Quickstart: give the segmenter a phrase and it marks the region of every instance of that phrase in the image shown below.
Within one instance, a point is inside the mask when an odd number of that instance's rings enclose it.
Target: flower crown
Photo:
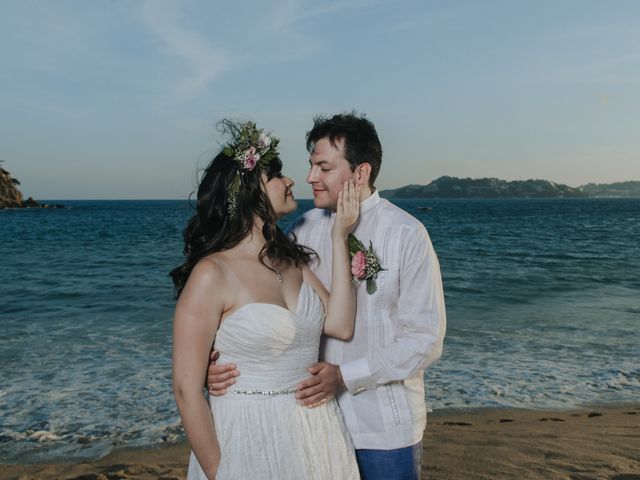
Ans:
[[[240,165],[228,188],[228,212],[230,217],[234,218],[237,208],[237,200],[245,173],[253,171],[256,167],[264,168],[274,159],[279,156],[278,147],[279,139],[266,133],[262,129],[258,129],[255,122],[250,121],[238,124],[225,120],[223,124],[234,138],[223,148],[224,154],[234,159]]]

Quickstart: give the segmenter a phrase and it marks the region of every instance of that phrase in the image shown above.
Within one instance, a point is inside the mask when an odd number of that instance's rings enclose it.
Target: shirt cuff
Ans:
[[[377,385],[371,376],[371,373],[368,362],[366,357],[364,357],[350,362],[344,363],[339,366],[344,384],[353,396],[366,390],[376,389]]]

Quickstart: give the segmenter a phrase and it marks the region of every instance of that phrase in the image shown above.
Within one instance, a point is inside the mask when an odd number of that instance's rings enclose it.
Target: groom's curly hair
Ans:
[[[344,156],[349,163],[352,171],[360,164],[367,163],[371,165],[371,173],[369,179],[369,185],[372,189],[379,172],[382,160],[382,148],[374,124],[363,115],[359,114],[355,111],[348,113],[336,114],[329,118],[323,115],[314,116],[314,127],[306,134],[306,142],[307,150],[312,153],[316,142],[324,138],[328,138],[332,146],[336,147],[336,141],[344,142]]]

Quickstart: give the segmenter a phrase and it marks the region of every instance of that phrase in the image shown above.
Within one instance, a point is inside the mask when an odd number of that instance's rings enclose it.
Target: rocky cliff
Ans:
[[[11,175],[8,171],[1,167],[0,168],[0,209],[13,208],[42,207],[47,207],[47,205],[41,205],[29,196],[25,201],[22,192],[17,188],[20,183],[17,179],[11,177]]]

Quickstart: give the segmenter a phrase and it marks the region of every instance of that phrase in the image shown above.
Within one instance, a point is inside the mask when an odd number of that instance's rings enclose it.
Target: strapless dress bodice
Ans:
[[[299,404],[293,393],[299,382],[309,376],[307,368],[318,361],[319,344],[325,316],[322,301],[310,285],[303,282],[294,311],[277,305],[264,303],[249,303],[236,310],[223,321],[214,340],[214,346],[220,353],[219,363],[235,363],[240,372],[235,384],[222,396],[208,396],[221,457],[216,479],[221,480],[254,479],[307,480],[324,480],[328,479],[357,480],[359,476],[354,450],[335,399],[331,399],[315,408],[304,407]],[[188,480],[207,480],[193,452],[190,457]]]
[[[214,342],[214,348],[220,352],[219,364],[235,363],[241,373],[233,387],[235,391],[280,391],[294,388],[300,380],[308,376],[306,369],[318,360],[319,344],[324,321],[324,309],[321,299],[309,284],[303,282],[299,294],[295,310],[291,311],[281,306],[267,303],[247,303],[227,317],[220,326]]]

